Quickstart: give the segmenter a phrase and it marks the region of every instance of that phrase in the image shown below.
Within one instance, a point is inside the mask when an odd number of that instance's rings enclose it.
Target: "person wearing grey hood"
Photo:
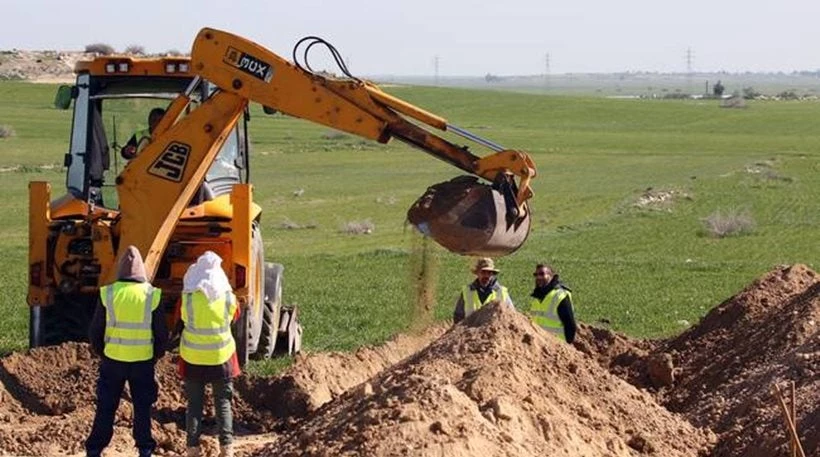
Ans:
[[[97,407],[91,432],[85,443],[87,456],[92,457],[100,456],[112,439],[115,414],[127,381],[133,405],[133,435],[140,457],[151,456],[156,444],[151,433],[151,408],[157,398],[158,388],[154,378],[155,362],[164,355],[168,337],[164,314],[159,306],[162,291],[152,286],[148,281],[141,254],[135,246],[128,246],[119,259],[117,279],[114,283],[100,287],[100,298],[89,328],[89,340],[93,352],[101,357],[97,387]]]

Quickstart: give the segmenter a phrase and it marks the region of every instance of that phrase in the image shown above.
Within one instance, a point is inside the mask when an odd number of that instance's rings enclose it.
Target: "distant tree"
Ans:
[[[725,89],[720,80],[718,80],[716,84],[713,87],[713,92],[714,96],[718,97],[722,97],[723,94]]]
[[[489,73],[488,72],[485,76],[485,80],[487,83],[498,82],[502,80],[502,78],[491,74]]]
[[[147,53],[145,53],[145,49],[144,47],[140,45],[133,44],[126,47],[124,52],[127,54],[137,56],[143,56]]]
[[[794,89],[789,89],[778,94],[777,97],[784,100],[796,100],[800,98]]]
[[[114,53],[115,51],[113,47],[107,44],[103,43],[93,43],[85,46],[85,53],[94,53],[102,55],[109,55]]]

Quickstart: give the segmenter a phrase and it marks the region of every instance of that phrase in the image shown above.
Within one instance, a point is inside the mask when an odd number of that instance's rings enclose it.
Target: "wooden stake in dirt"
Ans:
[[[773,386],[773,393],[781,407],[787,427],[787,432],[790,437],[790,443],[791,453],[793,456],[806,457],[799,439],[799,436],[796,427],[796,415],[794,412],[794,403],[792,403],[792,407],[791,409],[787,406],[782,392],[779,386],[775,383]],[[794,399],[794,394],[792,390],[792,396]],[[795,420],[793,419],[792,414],[794,414]]]
[[[791,416],[794,426],[796,432],[798,430],[798,426],[796,414],[796,401],[795,386],[795,382],[791,380],[790,384],[791,396]],[[797,448],[793,444],[792,449],[792,457],[797,457]]]

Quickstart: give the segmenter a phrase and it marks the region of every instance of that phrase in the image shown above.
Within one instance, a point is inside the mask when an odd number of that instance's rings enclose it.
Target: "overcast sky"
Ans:
[[[439,57],[439,75],[538,74],[545,72],[545,57],[549,53],[551,73],[641,71],[683,72],[687,70],[687,49],[691,48],[693,71],[777,71],[820,69],[820,1],[798,0],[691,0],[686,2],[657,0],[498,0],[494,1],[444,0],[341,0],[322,2],[314,0],[203,0],[187,2],[168,0],[114,1],[0,0],[0,49],[80,49],[91,42],[105,42],[119,49],[137,43],[153,53],[170,49],[188,50],[197,31],[204,26],[217,27],[247,37],[290,59],[292,45],[304,35],[318,35],[332,42],[349,62],[352,73],[367,75],[433,75],[435,55]],[[323,62],[317,49],[314,67]]]

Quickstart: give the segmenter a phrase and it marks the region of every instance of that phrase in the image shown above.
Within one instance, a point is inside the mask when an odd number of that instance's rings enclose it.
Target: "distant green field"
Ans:
[[[625,100],[561,97],[437,88],[397,87],[389,91],[508,147],[530,151],[539,168],[535,186],[533,231],[522,250],[497,262],[519,308],[526,305],[533,265],[540,260],[553,263],[573,290],[579,319],[589,323],[608,322],[612,328],[635,336],[654,337],[676,333],[778,263],[804,262],[816,267],[820,253],[820,143],[820,102],[752,102],[746,110],[718,109],[716,102]],[[459,174],[456,170],[398,142],[385,146],[350,137],[333,135],[324,127],[281,116],[267,117],[255,109],[250,136],[255,146],[251,169],[257,201],[264,207],[263,226],[267,258],[285,264],[285,301],[300,305],[308,350],[348,349],[382,340],[408,327],[412,309],[410,274],[411,230],[403,224],[407,208],[428,186]],[[27,181],[52,180],[55,196],[63,191],[62,156],[66,152],[71,115],[51,108],[55,86],[0,82],[0,125],[11,125],[17,136],[0,140],[0,257],[6,263],[0,271],[0,314],[0,352],[24,348],[27,342],[26,276],[27,224]],[[448,318],[460,286],[470,281],[469,260],[438,250],[438,318]],[[716,211],[744,211],[756,221],[752,234],[718,239],[703,234],[703,219]],[[678,198],[668,205],[635,206],[647,188],[677,192]],[[371,220],[376,230],[367,236],[341,233],[344,223]],[[293,225],[316,225],[311,229],[285,229]]]

